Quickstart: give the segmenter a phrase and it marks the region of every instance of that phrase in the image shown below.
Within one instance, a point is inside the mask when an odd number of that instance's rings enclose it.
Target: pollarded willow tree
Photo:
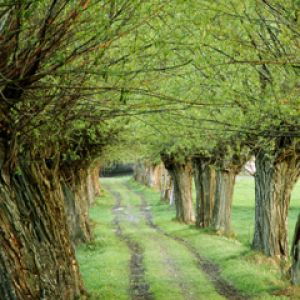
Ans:
[[[235,115],[238,123],[245,119],[240,108],[230,96],[229,92],[223,91],[224,86],[217,81],[222,80],[222,75],[215,76],[215,70],[211,70],[209,58],[221,60],[211,49],[203,48],[202,57],[197,57],[196,50],[200,50],[194,33],[204,34],[207,25],[204,21],[202,27],[195,27],[195,32],[186,31],[185,28],[190,28],[191,18],[186,17],[183,24],[184,37],[181,55],[192,58],[193,63],[183,67],[170,77],[167,84],[167,88],[173,102],[172,110],[168,114],[164,113],[161,117],[151,117],[143,122],[148,123],[148,134],[144,132],[144,136],[148,136],[152,131],[150,143],[154,153],[160,152],[165,165],[171,175],[176,186],[183,185],[175,189],[175,199],[177,219],[186,222],[193,222],[193,213],[191,213],[191,181],[192,167],[192,161],[194,162],[197,196],[197,225],[201,227],[212,226],[221,233],[230,233],[230,225],[231,207],[235,177],[247,159],[249,151],[243,135],[239,134],[237,127],[224,119]],[[205,72],[201,71],[196,63],[209,69]],[[187,203],[186,210],[182,207],[182,202]],[[182,201],[180,194],[189,201]],[[195,14],[194,18],[199,20],[199,15]],[[207,17],[201,18],[208,22]],[[189,17],[195,12],[188,13]],[[179,177],[185,178],[180,181]],[[228,97],[224,100],[224,95]]]
[[[241,5],[233,2],[215,6],[215,17],[218,24],[215,33],[218,37],[218,46],[213,44],[207,45],[223,58],[223,67],[215,67],[216,74],[227,77],[222,83],[224,92],[230,87],[232,96],[240,107],[244,115],[244,121],[240,123],[232,122],[242,131],[248,131],[248,142],[251,146],[256,156],[256,218],[253,245],[255,249],[263,251],[267,255],[284,257],[288,255],[287,231],[287,216],[290,199],[291,191],[299,176],[299,112],[297,108],[299,101],[298,87],[299,82],[298,77],[299,62],[297,58],[299,51],[299,32],[298,25],[299,3],[287,3],[283,1],[250,1]],[[231,28],[234,23],[235,29]]]
[[[64,144],[64,149],[60,150],[61,154],[60,165],[61,183],[64,196],[67,219],[72,242],[77,243],[90,241],[92,236],[89,219],[89,207],[93,204],[95,196],[99,191],[97,185],[97,181],[99,181],[99,167],[109,147],[113,147],[121,142],[121,133],[124,129],[124,123],[119,121],[118,123],[111,121],[102,121],[98,126],[87,121],[83,122],[76,122],[76,126],[72,130],[70,134],[68,144]]]
[[[116,126],[109,120],[132,113],[142,113],[145,109],[144,104],[126,104],[126,96],[129,91],[135,93],[150,92],[144,81],[143,71],[150,67],[150,57],[156,55],[154,47],[156,41],[151,24],[160,18],[168,1],[97,1],[44,0],[34,1],[1,0],[0,5],[0,47],[1,51],[0,74],[0,133],[0,160],[1,172],[0,195],[1,216],[0,259],[0,294],[7,299],[34,299],[41,298],[74,299],[85,295],[70,237],[73,219],[68,221],[68,200],[71,207],[78,200],[83,178],[87,176],[86,170],[103,152],[104,148],[114,142],[115,129],[123,124]],[[139,69],[134,65],[140,61]]]
[[[232,148],[239,148],[240,143],[248,147],[256,156],[257,171],[256,178],[256,225],[253,245],[255,249],[261,250],[267,255],[284,257],[288,255],[287,233],[286,224],[291,191],[299,175],[299,111],[297,107],[299,103],[298,81],[299,63],[299,2],[267,1],[220,1],[216,4],[209,1],[188,1],[184,4],[188,9],[186,14],[181,14],[188,42],[184,40],[184,55],[191,58],[194,69],[193,83],[199,88],[197,102],[193,97],[193,105],[199,103],[200,98],[208,100],[209,104],[220,102],[219,109],[210,109],[210,116],[213,121],[223,127],[223,132],[233,132],[230,144],[237,142]],[[229,157],[236,161],[241,161],[233,153],[217,163],[220,172],[223,168],[227,174],[230,168]],[[209,162],[218,161],[218,157],[214,158],[202,154],[197,156],[199,170]],[[209,179],[205,184],[209,191],[215,188]],[[208,210],[211,215],[211,201],[208,195]],[[226,151],[221,150],[220,156],[226,156]],[[237,170],[239,163],[232,166]],[[196,172],[198,178],[202,178],[200,173]],[[227,149],[221,144],[219,149]],[[194,87],[193,95],[198,94]],[[208,175],[214,173],[207,169]],[[203,163],[199,162],[199,158],[203,158]],[[209,194],[203,193],[202,198]]]
[[[211,225],[213,229],[220,233],[228,235],[232,234],[231,223],[232,205],[234,189],[236,177],[249,158],[249,148],[243,144],[243,141],[239,140],[237,136],[233,136],[230,144],[230,140],[215,148],[211,157],[213,161],[213,167],[215,170],[215,191],[213,207],[213,212],[211,221]]]
[[[271,256],[288,256],[287,223],[288,211],[292,189],[300,175],[299,169],[300,165],[299,122],[299,113],[297,106],[299,99],[298,87],[299,83],[298,74],[299,63],[296,59],[299,48],[298,44],[300,37],[297,16],[300,9],[299,5],[284,4],[279,1],[271,4],[267,2],[257,6],[257,17],[262,25],[262,35],[258,37],[251,33],[249,39],[253,40],[255,44],[263,45],[259,51],[254,47],[258,54],[260,76],[259,80],[261,87],[261,96],[268,100],[263,110],[265,117],[268,113],[265,124],[262,129],[263,135],[268,136],[258,142],[256,150],[256,225],[253,243],[253,247]],[[266,45],[267,41],[271,50],[267,51]],[[276,105],[274,110],[274,101]]]
[[[147,161],[147,164],[159,165],[163,161],[164,166],[167,170],[172,180],[175,206],[176,208],[176,219],[181,222],[190,223],[194,223],[194,212],[192,200],[192,164],[189,158],[187,149],[180,148],[183,144],[179,139],[179,133],[184,134],[182,128],[174,122],[177,111],[177,119],[181,118],[180,116],[186,107],[181,101],[179,97],[175,98],[172,94],[172,89],[169,90],[169,99],[161,100],[163,108],[161,112],[145,116],[135,116],[131,124],[134,134],[129,136],[128,143],[128,148],[133,146],[134,151],[141,161]],[[168,79],[169,86],[172,80]],[[168,76],[167,71],[163,75]]]
[[[263,250],[268,256],[281,255],[285,257],[288,253],[287,246],[286,223],[290,192],[298,177],[298,122],[299,112],[296,108],[299,100],[298,87],[298,76],[299,62],[296,57],[299,52],[299,3],[295,2],[278,1],[271,2],[267,1],[250,1],[246,2],[234,1],[221,1],[215,4],[209,1],[189,2],[192,12],[187,22],[192,42],[187,49],[193,58],[193,64],[199,75],[197,82],[212,92],[203,94],[211,100],[217,99],[228,106],[212,113],[216,123],[224,124],[224,131],[232,130],[237,132],[237,137],[242,134],[242,142],[249,145],[256,154],[257,169],[256,184],[256,232],[253,245],[256,249]],[[201,36],[203,38],[196,43],[196,38]],[[234,105],[234,109],[229,109],[230,105]],[[223,164],[218,164],[221,171]],[[222,150],[221,156],[227,152]]]
[[[168,150],[166,150],[161,153],[161,158],[172,179],[173,187],[173,192],[174,202],[176,209],[176,220],[186,223],[194,223],[195,219],[192,197],[192,163],[189,157],[183,155],[179,149],[174,153],[168,153]]]
[[[188,104],[176,106],[173,110],[138,120],[134,128],[139,128],[139,133],[134,138],[144,145],[144,157],[153,161],[160,157],[171,176],[174,187],[174,196],[176,211],[176,219],[188,223],[195,222],[192,195],[192,177],[194,172],[196,187],[196,224],[200,227],[212,226],[221,233],[230,233],[231,207],[235,177],[248,156],[248,147],[232,147],[238,144],[238,136],[233,142],[231,133],[226,135],[215,123],[211,117],[211,108],[205,107],[213,104],[213,102],[198,105],[196,100]],[[178,81],[174,86],[178,88],[177,95],[181,89]],[[210,172],[206,172],[205,168],[209,168]],[[171,82],[167,85],[171,88]],[[187,87],[187,81],[183,85]]]

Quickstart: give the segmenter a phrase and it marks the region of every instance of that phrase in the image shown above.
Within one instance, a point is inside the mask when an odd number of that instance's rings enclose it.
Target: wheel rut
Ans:
[[[206,258],[199,254],[196,248],[187,241],[180,237],[174,236],[165,231],[153,222],[153,218],[152,214],[145,197],[143,193],[138,191],[133,190],[128,184],[124,184],[126,188],[133,192],[139,197],[141,202],[140,209],[145,219],[147,225],[153,229],[167,237],[172,239],[183,245],[194,257],[196,259],[197,267],[205,274],[208,279],[213,285],[218,293],[225,298],[231,300],[246,300],[251,298],[246,295],[241,294],[234,286],[227,281],[221,277],[219,267],[215,264]]]
[[[125,242],[130,251],[131,256],[129,265],[130,269],[130,285],[129,292],[132,300],[154,300],[153,294],[150,291],[150,287],[149,283],[145,280],[144,256],[144,252],[142,248],[138,242],[134,240],[122,230],[121,224],[122,220],[125,216],[126,206],[122,206],[122,199],[121,194],[117,192],[112,190],[107,186],[105,186],[106,190],[110,192],[114,197],[116,202],[113,208],[113,212],[114,216],[113,223],[116,231],[115,232],[119,239]]]
[[[181,273],[181,271],[176,261],[169,256],[168,249],[165,247],[160,243],[158,243],[158,245],[160,253],[163,253],[164,257],[164,267],[168,270],[170,278],[173,278],[177,283],[181,293],[182,297],[186,300],[200,300],[200,299],[197,295],[197,299],[193,294],[191,294],[190,286],[186,283],[185,279]]]

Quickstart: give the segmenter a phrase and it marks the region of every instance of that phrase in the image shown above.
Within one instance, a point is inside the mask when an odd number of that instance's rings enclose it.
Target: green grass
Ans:
[[[239,177],[236,184],[233,207],[232,221],[233,229],[236,234],[236,239],[231,239],[215,235],[204,230],[198,230],[193,226],[171,221],[175,215],[174,208],[165,203],[160,202],[159,193],[138,184],[127,177],[110,179],[102,179],[103,185],[121,193],[123,202],[136,217],[134,219],[125,216],[121,224],[123,231],[142,246],[144,251],[145,276],[156,299],[169,300],[198,299],[196,295],[201,295],[201,299],[215,300],[222,299],[216,292],[204,274],[197,269],[193,256],[179,243],[166,237],[147,226],[140,211],[140,200],[133,190],[142,192],[151,208],[154,222],[172,235],[182,237],[197,249],[201,255],[206,257],[217,264],[223,277],[234,284],[241,292],[249,295],[254,299],[300,299],[300,290],[291,288],[288,281],[281,278],[279,267],[272,260],[252,251],[250,247],[253,232],[254,210],[254,183],[252,177]],[[77,248],[77,255],[86,288],[91,295],[93,299],[129,299],[129,267],[130,253],[125,243],[119,240],[114,231],[112,209],[114,201],[108,193],[104,193],[91,210],[90,215],[94,223],[95,241],[87,245],[83,245]],[[293,192],[289,217],[289,229],[291,238],[300,206],[300,183]],[[124,184],[129,184],[132,190],[128,190]],[[188,292],[190,297],[186,297]]]
[[[128,293],[129,277],[128,262],[130,258],[130,254],[125,244],[116,237],[112,223],[113,216],[111,212],[114,202],[113,198],[109,194],[105,192],[103,196],[99,197],[90,211],[90,217],[94,225],[93,233],[95,237],[94,241],[88,244],[77,247],[76,254],[85,286],[92,299],[101,299],[106,300],[117,299],[124,300],[129,299]]]

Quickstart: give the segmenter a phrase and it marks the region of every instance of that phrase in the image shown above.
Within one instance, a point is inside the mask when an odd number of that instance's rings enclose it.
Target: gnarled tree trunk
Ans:
[[[212,220],[214,204],[215,199],[216,181],[216,175],[215,168],[209,164],[208,160],[202,159],[195,159],[193,164],[194,168],[194,176],[196,192],[196,226],[203,228],[208,227],[212,225]]]
[[[300,286],[300,214],[299,214],[295,229],[292,247],[291,252],[292,261],[291,274],[291,280],[294,285],[296,285]]]
[[[66,211],[67,217],[71,238],[74,243],[87,242],[91,240],[91,234],[89,218],[89,209],[94,195],[91,195],[92,191],[90,189],[90,178],[89,169],[79,169],[75,167],[69,166],[68,168],[64,168],[64,179],[62,184],[65,200]]]
[[[160,164],[155,164],[148,161],[143,161],[145,162],[139,162],[135,165],[134,170],[134,179],[138,182],[149,187],[151,187],[159,190],[161,182],[160,183],[162,165]]]
[[[161,186],[161,181],[162,167],[162,163],[158,164],[152,164],[150,168],[150,180],[148,186],[153,188],[157,190],[160,190]]]
[[[162,201],[166,201],[170,202],[173,183],[172,182],[171,177],[164,165],[162,162],[161,166],[161,170],[160,185],[160,197]]]
[[[151,183],[152,164],[148,162],[144,161],[144,169],[143,167],[144,174],[143,178],[144,180],[143,184],[146,186],[151,187]]]
[[[64,206],[64,199],[59,178],[58,170],[54,166],[49,167],[44,161],[21,164],[16,175],[1,169],[0,184],[0,289],[1,299],[9,300],[22,299],[74,299],[79,298],[83,291],[82,284],[73,248],[70,239]]]
[[[216,183],[215,200],[213,212],[213,218],[212,227],[217,231],[222,234],[226,235],[231,233],[231,217],[232,203],[235,181],[235,179],[238,172],[237,172],[236,168],[228,168],[227,170],[221,169],[216,170]]]
[[[175,187],[173,181],[172,183],[170,192],[169,205],[172,206],[175,204],[175,194],[174,190],[175,192]]]
[[[133,176],[135,181],[136,181],[142,184],[145,184],[146,180],[145,178],[146,174],[146,171],[144,162],[138,161],[134,166],[134,174]]]
[[[282,155],[276,158],[275,155],[261,151],[256,155],[255,195],[255,229],[253,243],[254,250],[262,251],[265,255],[283,257],[288,256],[287,222],[288,212],[292,188],[295,184],[300,173],[300,161],[298,157],[290,154]]]
[[[100,196],[100,190],[101,192],[100,185],[100,167],[98,166],[96,166],[91,169],[91,177],[92,183],[94,190],[94,197]],[[93,204],[92,202],[91,204]]]
[[[87,171],[87,194],[89,207],[93,204],[96,198],[96,197],[100,195],[100,191],[99,174],[100,168],[98,167],[90,167]]]
[[[176,210],[176,219],[181,222],[188,223],[194,223],[195,221],[193,206],[192,197],[192,164],[189,162],[184,163],[180,163],[172,161],[165,161],[165,165],[171,175],[174,186],[174,198]]]

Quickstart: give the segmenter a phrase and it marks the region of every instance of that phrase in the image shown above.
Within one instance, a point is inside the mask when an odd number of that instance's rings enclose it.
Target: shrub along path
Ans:
[[[258,265],[254,258],[245,250],[245,246],[233,240],[211,235],[195,229],[191,226],[181,224],[170,221],[174,213],[172,208],[159,202],[159,194],[132,182],[127,177],[102,179],[101,183],[106,191],[104,196],[100,197],[97,203],[91,210],[91,217],[95,224],[95,240],[92,244],[80,246],[77,250],[77,255],[86,286],[93,299],[140,299],[177,300],[186,299],[190,300],[203,299],[213,300],[222,299],[292,299],[279,292],[285,289],[286,283],[279,279],[273,265]],[[213,247],[209,253],[207,247]]]

